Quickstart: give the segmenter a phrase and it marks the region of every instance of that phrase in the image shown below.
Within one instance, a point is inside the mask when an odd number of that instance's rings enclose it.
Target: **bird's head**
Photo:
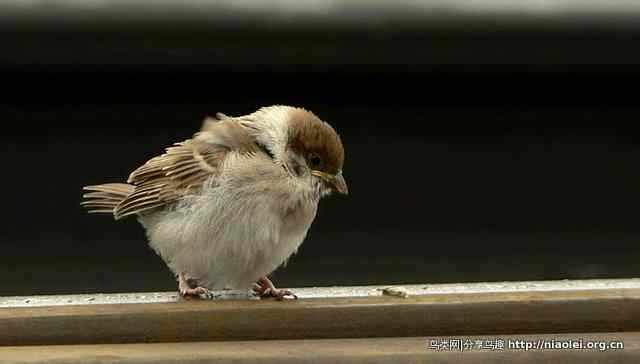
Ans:
[[[283,166],[292,177],[299,181],[309,183],[319,192],[319,196],[326,196],[335,191],[342,194],[348,194],[348,186],[343,176],[344,150],[340,137],[334,129],[311,112],[304,109],[287,106],[273,106],[262,108],[249,116],[250,123],[245,124],[254,130],[254,136],[259,144],[279,163]]]

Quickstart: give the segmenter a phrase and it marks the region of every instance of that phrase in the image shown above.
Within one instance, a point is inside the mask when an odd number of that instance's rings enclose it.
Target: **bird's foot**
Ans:
[[[286,297],[298,298],[293,292],[287,289],[277,289],[271,281],[265,276],[259,279],[255,285],[254,290],[261,298],[266,298],[273,297],[278,300],[282,300]]]
[[[189,297],[193,297],[198,298],[205,294],[207,296],[211,295],[211,291],[204,287],[198,286],[194,287],[189,283],[189,279],[187,279],[185,273],[180,273],[178,278],[179,282],[179,292],[181,296],[186,298]]]

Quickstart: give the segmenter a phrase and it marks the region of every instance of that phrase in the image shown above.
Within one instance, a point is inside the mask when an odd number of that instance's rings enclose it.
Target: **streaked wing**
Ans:
[[[206,119],[201,130],[192,138],[176,144],[166,149],[165,153],[151,159],[129,175],[128,183],[133,184],[136,188],[115,209],[114,214],[117,219],[154,209],[177,201],[185,196],[199,192],[207,180],[220,174],[223,162],[228,153],[234,151],[241,153],[253,153],[258,149],[251,138],[244,128],[233,119],[225,119],[221,121]]]

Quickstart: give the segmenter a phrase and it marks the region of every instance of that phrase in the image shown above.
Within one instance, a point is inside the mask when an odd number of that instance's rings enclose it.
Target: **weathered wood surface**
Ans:
[[[86,295],[59,297],[13,297],[0,299],[0,345],[107,344],[125,343],[297,339],[395,337],[441,335],[466,335],[640,331],[640,279],[542,282],[511,282],[446,285],[405,285],[407,297],[383,295],[382,286],[333,288],[297,289],[301,299],[284,301],[241,299],[181,300],[173,293],[149,293],[119,296],[103,295]]]
[[[640,356],[640,332],[622,333],[570,334],[558,335],[476,336],[388,338],[254,341],[145,344],[43,346],[0,347],[0,363],[48,364],[53,363],[60,364],[163,363],[167,364],[178,363],[189,364],[212,363],[334,363],[461,363],[581,363],[637,363]],[[466,350],[437,350],[431,346],[432,339],[438,343],[445,339],[455,339],[488,342],[515,340],[526,340],[530,342],[541,340],[587,340],[608,343],[614,341],[622,341],[625,348],[605,351],[583,349],[561,350],[520,350],[506,347],[502,349],[484,348],[474,348]]]
[[[410,296],[451,294],[498,293],[516,293],[558,291],[574,291],[624,289],[640,289],[640,278],[629,278],[627,279],[597,279],[575,280],[521,281],[487,282],[436,284],[415,284],[391,286],[387,285],[357,286],[317,287],[297,288],[293,289],[299,298],[341,298],[374,297],[384,296],[384,288],[404,288]],[[0,297],[0,308],[83,305],[137,303],[158,303],[181,302],[177,292],[139,292],[138,293],[80,294],[58,295],[17,296]],[[214,295],[216,300],[223,299],[243,299],[248,296],[240,292],[215,291]]]

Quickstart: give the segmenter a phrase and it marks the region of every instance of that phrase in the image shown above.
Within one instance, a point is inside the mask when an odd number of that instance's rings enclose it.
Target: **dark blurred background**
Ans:
[[[506,9],[458,1],[436,3],[400,2],[395,6],[339,7],[340,2],[315,1],[310,9],[286,0],[269,7],[195,5],[126,6],[116,1],[93,2],[91,6],[69,1],[62,6],[3,4],[0,52],[3,100],[0,106],[3,197],[0,266],[0,295],[175,290],[175,282],[162,262],[147,246],[142,228],[132,219],[116,222],[106,215],[88,215],[79,207],[83,185],[124,180],[132,170],[173,143],[192,136],[204,117],[219,112],[238,116],[275,103],[306,107],[334,125],[342,136],[346,151],[345,174],[352,194],[323,201],[307,241],[285,269],[277,270],[272,278],[281,286],[309,286],[630,277],[640,276],[637,213],[640,202],[640,130],[634,125],[640,120],[637,9],[591,3],[589,9],[570,1],[559,1],[555,8],[518,7]]]

